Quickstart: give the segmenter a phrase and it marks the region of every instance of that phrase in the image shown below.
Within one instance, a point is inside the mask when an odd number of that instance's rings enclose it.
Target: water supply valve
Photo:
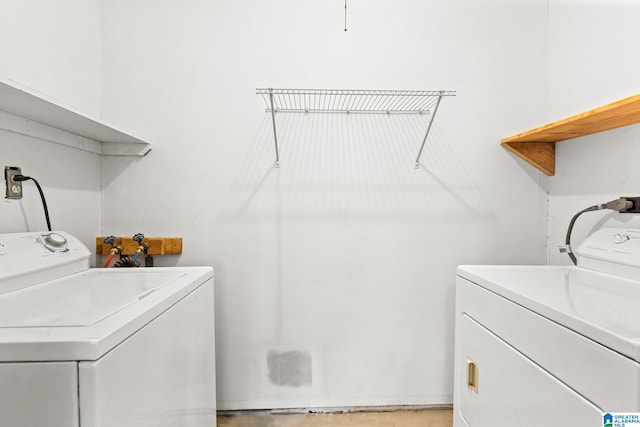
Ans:
[[[107,268],[111,262],[115,255],[117,255],[122,252],[123,248],[121,245],[117,245],[115,244],[116,240],[115,236],[108,236],[104,238],[103,242],[108,245],[112,246],[108,257],[104,264],[103,268]]]
[[[148,243],[144,241],[144,234],[142,233],[136,233],[132,238],[134,241],[138,243],[138,247],[135,254],[134,253],[133,261],[136,263],[141,253],[146,252],[146,251],[148,247]]]
[[[136,233],[131,239],[138,244],[137,248],[133,256],[125,256],[120,258],[114,265],[114,267],[140,267],[141,263],[138,260],[139,256],[146,251],[148,247],[148,243],[144,239],[144,233]]]

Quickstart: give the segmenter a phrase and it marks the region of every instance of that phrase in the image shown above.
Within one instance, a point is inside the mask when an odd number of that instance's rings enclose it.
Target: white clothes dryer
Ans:
[[[213,269],[208,267],[89,269],[89,249],[77,239],[65,232],[0,234],[0,425],[15,427],[201,427],[215,425],[216,416]]]
[[[640,413],[640,230],[600,229],[585,240],[576,251],[578,266],[459,266],[456,285],[456,326],[454,398],[454,427],[538,427],[544,425],[561,425],[571,427],[602,427],[604,413]]]

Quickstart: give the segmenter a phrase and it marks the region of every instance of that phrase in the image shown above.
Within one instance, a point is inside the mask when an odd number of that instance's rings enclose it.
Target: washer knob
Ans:
[[[628,234],[624,234],[618,233],[613,236],[613,242],[616,244],[621,244],[629,240],[630,240],[630,236]]]
[[[41,239],[42,244],[48,249],[53,252],[64,252],[68,250],[67,245],[67,239],[63,235],[56,233],[48,233],[50,234],[43,235]]]

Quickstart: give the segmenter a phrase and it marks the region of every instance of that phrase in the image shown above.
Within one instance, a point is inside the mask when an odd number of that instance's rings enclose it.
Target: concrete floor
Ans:
[[[338,426],[363,427],[452,427],[452,410],[449,408],[437,409],[386,410],[378,412],[362,411],[358,412],[322,413],[274,413],[273,411],[237,412],[228,411],[219,413],[217,419],[217,427],[334,427]]]

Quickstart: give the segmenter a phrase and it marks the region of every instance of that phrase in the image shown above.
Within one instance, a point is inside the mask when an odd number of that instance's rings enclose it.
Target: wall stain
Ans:
[[[280,386],[297,387],[312,386],[312,359],[310,353],[299,351],[287,351],[283,352],[273,351],[269,351],[267,355],[267,363],[269,379],[272,384]]]

